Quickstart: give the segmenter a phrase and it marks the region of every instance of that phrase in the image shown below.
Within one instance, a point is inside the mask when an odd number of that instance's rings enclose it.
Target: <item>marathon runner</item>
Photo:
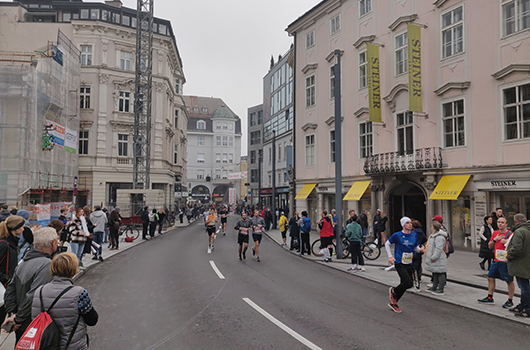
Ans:
[[[211,210],[210,208],[210,213],[206,218],[206,223],[208,236],[209,244],[208,248],[212,250],[214,249],[215,233],[216,229],[217,217],[215,214],[215,210],[212,208]]]
[[[263,227],[265,226],[265,222],[264,218],[260,216],[260,214],[258,210],[257,209],[254,213],[254,217],[251,221],[251,225],[253,232],[252,237],[253,235],[254,244],[255,244],[252,248],[252,252],[256,257],[256,261],[260,263],[259,252],[259,247],[261,242],[262,236]]]
[[[228,219],[229,213],[228,208],[225,204],[218,213],[221,219],[221,227],[223,231],[223,235],[226,235],[227,217]]]
[[[249,238],[249,233],[251,225],[250,220],[247,220],[247,216],[244,211],[241,215],[241,220],[236,224],[235,229],[239,231],[238,234],[239,256],[239,260],[246,259],[246,252],[248,248]],[[244,244],[244,250],[242,248]]]

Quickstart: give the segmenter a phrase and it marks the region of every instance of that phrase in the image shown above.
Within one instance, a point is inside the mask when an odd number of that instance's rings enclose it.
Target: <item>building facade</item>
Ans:
[[[240,198],[240,186],[241,178],[236,178],[230,174],[240,173],[241,159],[241,122],[239,118],[226,104],[222,99],[211,97],[183,96],[190,116],[187,126],[188,143],[187,164],[187,181],[190,200],[207,203],[211,201],[216,202],[227,202],[228,188],[235,188],[237,197]]]
[[[316,185],[306,198],[297,201],[298,210],[308,209],[313,217],[321,210],[334,208],[334,108],[333,93],[335,50],[341,50],[342,144],[343,197],[355,182],[368,181],[369,185],[358,201],[344,201],[344,208],[367,209],[373,213],[379,208],[388,214],[387,233],[399,231],[399,218],[406,215],[420,220],[427,230],[434,214],[442,216],[456,246],[477,248],[477,233],[483,223],[483,217],[497,207],[502,207],[510,225],[516,212],[530,214],[530,96],[530,23],[527,9],[521,1],[442,0],[430,1],[324,0],[288,26],[287,31],[295,37],[296,132],[296,183],[298,192],[305,185]],[[421,33],[421,62],[416,52],[409,56],[408,24],[419,26]],[[382,122],[371,121],[370,110],[378,101],[369,97],[371,93],[378,96]],[[422,110],[411,113],[410,92],[419,92]],[[409,84],[409,71],[421,76],[421,87]],[[378,70],[368,68],[375,56],[366,50],[378,49]],[[448,176],[465,176],[460,188]],[[442,192],[454,196],[449,200],[436,199]]]
[[[263,104],[262,104],[248,108],[247,116],[248,120],[248,180],[251,193],[250,204],[258,204],[260,197],[259,192],[263,183],[263,174],[259,172],[262,171],[263,145]]]

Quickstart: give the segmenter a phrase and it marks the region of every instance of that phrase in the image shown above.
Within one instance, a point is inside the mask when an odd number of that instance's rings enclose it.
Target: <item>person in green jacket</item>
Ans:
[[[530,317],[530,231],[530,223],[524,214],[519,213],[514,216],[514,222],[516,226],[510,242],[508,245],[507,260],[509,274],[516,277],[516,280],[521,292],[520,304],[509,310],[515,312],[515,316],[522,317]]]
[[[363,236],[363,230],[360,224],[357,223],[357,215],[353,214],[352,218],[351,216],[352,222],[346,227],[346,237],[349,242],[349,247],[351,255],[352,267],[347,270],[349,271],[354,271],[356,270],[365,271],[364,260],[361,251],[361,243]]]

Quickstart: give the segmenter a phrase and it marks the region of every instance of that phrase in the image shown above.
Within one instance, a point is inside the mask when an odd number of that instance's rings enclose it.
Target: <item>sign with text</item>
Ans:
[[[373,122],[382,122],[381,113],[381,100],[380,77],[379,46],[371,44],[367,44],[368,68],[368,77],[369,99],[369,120]]]
[[[49,135],[54,136],[51,140],[55,145],[60,147],[64,147],[65,131],[65,130],[64,126],[53,121],[49,119],[46,119],[46,126]]]
[[[413,112],[422,113],[422,93],[421,70],[421,27],[415,24],[407,23],[408,49],[408,66],[409,88],[409,110]]]
[[[67,152],[75,154],[77,149],[77,132],[67,127],[66,126],[65,131],[64,148]]]

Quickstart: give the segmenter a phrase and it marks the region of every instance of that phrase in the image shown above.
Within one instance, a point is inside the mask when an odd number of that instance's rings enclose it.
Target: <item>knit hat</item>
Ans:
[[[406,217],[401,218],[400,222],[402,227],[409,221],[411,221],[411,219],[410,218],[405,216]]]
[[[443,219],[440,215],[436,215],[433,219],[433,221],[437,221],[441,223],[442,223]]]
[[[120,208],[119,207],[115,207],[115,208],[116,211],[120,211]]]
[[[24,218],[26,221],[29,220],[30,214],[27,210],[23,209],[17,212],[17,216],[18,215]]]

